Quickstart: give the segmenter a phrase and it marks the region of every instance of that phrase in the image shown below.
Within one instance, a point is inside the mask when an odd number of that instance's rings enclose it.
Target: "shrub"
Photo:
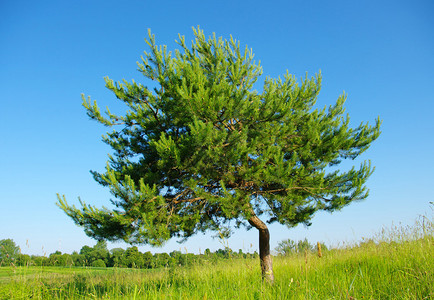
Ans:
[[[92,267],[101,267],[105,268],[106,266],[105,262],[101,259],[99,259],[93,262],[92,263]]]

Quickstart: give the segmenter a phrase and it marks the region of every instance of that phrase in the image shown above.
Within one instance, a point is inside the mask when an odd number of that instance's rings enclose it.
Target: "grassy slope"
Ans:
[[[52,298],[65,299],[118,299],[122,298],[133,299],[434,299],[434,240],[432,223],[427,227],[425,223],[417,228],[396,228],[390,232],[384,232],[374,239],[360,245],[326,252],[321,259],[313,254],[274,258],[275,284],[271,286],[261,283],[259,264],[257,260],[234,260],[222,261],[217,265],[210,264],[187,268],[152,270],[60,268],[53,267],[0,268],[0,299],[48,299]]]

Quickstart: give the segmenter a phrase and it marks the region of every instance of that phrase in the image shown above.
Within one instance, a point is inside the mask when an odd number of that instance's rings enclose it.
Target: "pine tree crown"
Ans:
[[[150,30],[147,42],[150,50],[143,55],[137,69],[147,80],[157,86],[154,90],[134,81],[115,82],[106,76],[106,87],[129,108],[125,115],[115,115],[108,110],[104,116],[95,100],[82,98],[89,117],[114,130],[102,138],[114,150],[103,173],[92,171],[95,180],[109,189],[114,198],[111,202],[115,209],[97,208],[80,201],[81,209],[70,205],[58,194],[58,204],[88,235],[98,239],[123,240],[130,243],[160,245],[172,237],[185,239],[196,233],[211,230],[230,235],[230,225],[250,227],[248,220],[253,216],[264,216],[267,222],[278,222],[291,227],[301,223],[308,225],[317,210],[335,211],[354,201],[365,199],[369,194],[365,184],[374,169],[369,161],[347,171],[331,170],[344,159],[354,159],[367,150],[380,133],[380,118],[371,126],[367,123],[351,129],[344,107],[347,96],[342,94],[333,105],[320,109],[314,107],[321,87],[321,73],[299,81],[288,72],[281,78],[265,78],[262,93],[252,89],[262,74],[260,63],[255,63],[253,52],[247,48],[242,51],[239,42],[232,38],[226,40],[214,34],[207,38],[199,27],[193,29],[195,38],[189,48],[180,34],[178,43],[180,50],[169,52],[166,46],[158,46]]]

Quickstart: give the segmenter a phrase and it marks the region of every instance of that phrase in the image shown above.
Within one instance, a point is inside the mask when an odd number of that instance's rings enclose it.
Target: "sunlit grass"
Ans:
[[[274,257],[275,284],[271,286],[261,281],[259,263],[257,259],[243,259],[221,260],[217,262],[171,269],[143,270],[107,268],[17,267],[0,267],[0,299],[182,299],[434,299],[434,230],[432,221],[423,216],[414,226],[403,227],[397,226],[384,230],[377,235],[358,244],[328,251],[320,258],[314,253],[299,254],[287,257]]]

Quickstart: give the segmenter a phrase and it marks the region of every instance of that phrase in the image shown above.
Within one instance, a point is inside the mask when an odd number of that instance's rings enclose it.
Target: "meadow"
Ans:
[[[434,299],[434,235],[433,222],[422,216],[414,226],[385,229],[373,237],[356,244],[344,246],[324,252],[322,258],[313,252],[274,257],[275,284],[271,285],[261,280],[260,274],[259,259],[244,259],[238,258],[183,267],[162,268],[153,270],[120,268],[46,267],[0,267],[0,299]]]

